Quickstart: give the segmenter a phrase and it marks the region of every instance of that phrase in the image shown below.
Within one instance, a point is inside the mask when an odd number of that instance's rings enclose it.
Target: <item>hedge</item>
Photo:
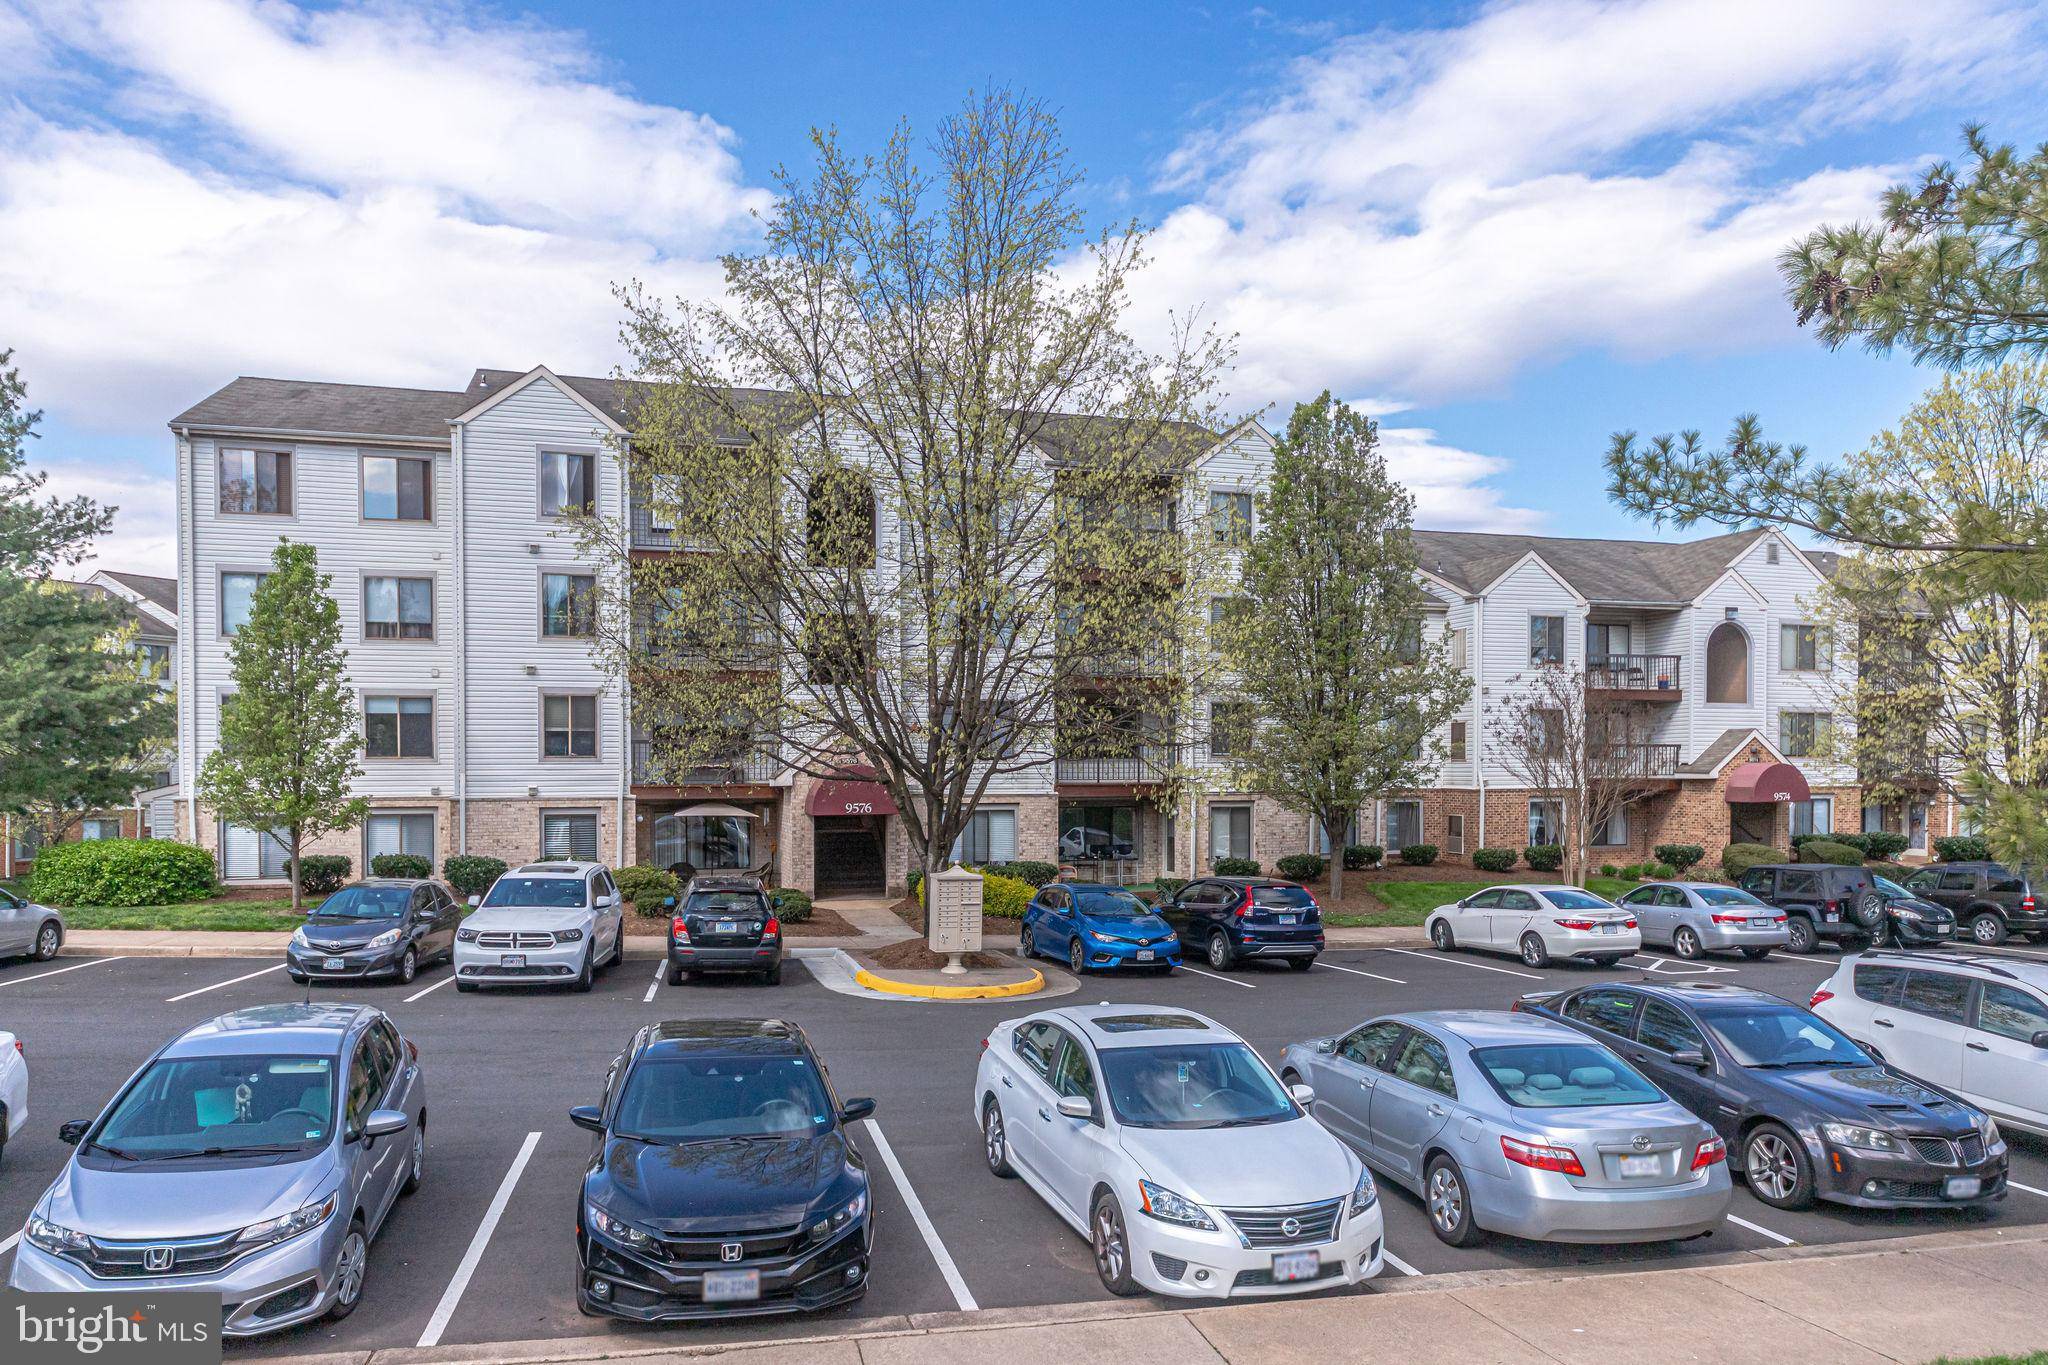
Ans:
[[[813,900],[799,889],[777,886],[766,891],[771,907],[779,919],[789,923],[804,923],[812,917]]]
[[[381,878],[427,878],[432,876],[433,868],[431,859],[423,855],[399,853],[375,855],[370,864],[372,875]]]
[[[1178,891],[1187,884],[1189,879],[1175,876],[1161,876],[1154,879],[1153,884],[1161,897],[1169,897]]]
[[[1561,845],[1530,845],[1523,849],[1523,859],[1531,870],[1543,872],[1557,871],[1562,866],[1564,851]]]
[[[1885,831],[1867,832],[1862,836],[1867,856],[1876,861],[1891,861],[1908,848],[1911,842],[1906,835]]]
[[[1323,875],[1328,866],[1328,860],[1320,855],[1303,853],[1285,856],[1277,861],[1276,866],[1280,876],[1296,881],[1309,881]]]
[[[1736,881],[1755,865],[1781,863],[1787,861],[1786,854],[1781,850],[1768,846],[1750,843],[1732,843],[1723,850],[1721,864],[1724,873],[1730,881]]]
[[[667,913],[664,901],[681,893],[681,881],[675,874],[663,868],[646,865],[636,865],[617,869],[613,876],[622,897],[632,905],[636,913],[644,917],[655,918]]]
[[[1261,864],[1252,858],[1224,857],[1215,860],[1211,871],[1217,876],[1258,876],[1262,874]]]
[[[302,854],[300,859],[299,878],[300,888],[307,894],[324,895],[334,893],[349,881],[353,867],[352,859],[344,855],[324,855]]]
[[[1805,863],[1820,863],[1844,866],[1859,867],[1866,861],[1861,850],[1848,845],[1827,840],[1812,840],[1802,845],[1796,850],[1798,861]]]
[[[1343,851],[1344,870],[1362,870],[1377,866],[1384,854],[1382,846],[1367,844],[1347,845]]]
[[[1648,869],[1650,877],[1660,880],[1670,880],[1676,878],[1679,874],[1679,870],[1670,863],[1659,863]]]
[[[1494,873],[1504,873],[1513,869],[1517,861],[1517,855],[1515,849],[1504,847],[1479,847],[1473,854],[1473,866],[1479,870]]]
[[[1945,862],[1988,861],[1992,856],[1988,841],[1981,837],[1972,835],[1961,835],[1934,839],[1933,848],[1938,859]]]
[[[443,878],[462,896],[482,895],[509,867],[503,859],[481,855],[464,855],[447,858],[443,865]]]
[[[983,879],[983,913],[985,917],[1021,919],[1028,905],[1036,894],[1037,888],[1020,879],[978,869],[971,869]],[[922,870],[910,873],[910,894],[921,906],[924,902]]]
[[[1058,877],[1058,865],[1048,862],[1029,860],[993,863],[983,866],[981,870],[1023,881],[1037,888],[1050,883]]]
[[[54,905],[138,906],[175,903],[206,898],[216,890],[216,869],[211,853],[195,845],[166,840],[122,840],[67,841],[40,850],[29,875],[29,898]]]
[[[1671,866],[1674,876],[1682,875],[1704,859],[1705,847],[1695,844],[1661,844],[1654,847],[1653,854],[1661,863]]]
[[[1398,852],[1403,864],[1410,866],[1428,866],[1433,864],[1439,856],[1439,847],[1432,844],[1423,843],[1405,846]]]

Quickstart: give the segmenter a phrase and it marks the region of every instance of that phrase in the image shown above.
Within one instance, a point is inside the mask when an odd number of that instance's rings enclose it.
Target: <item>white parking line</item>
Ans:
[[[2009,1187],[2042,1197],[2048,1197],[2048,1190],[2041,1189],[2013,1181],[2008,1177],[2007,1183]]]
[[[1544,980],[1541,976],[1533,973],[1469,961],[1443,954],[1393,947],[1382,949],[1388,952],[1401,953],[1421,958],[1445,961],[1453,965],[1458,965],[1536,980]]]
[[[404,1003],[411,1003],[420,999],[447,984],[455,979],[454,972],[451,966],[450,974],[442,979],[406,998]]]
[[[964,1312],[978,1311],[978,1305],[936,1230],[882,1131],[873,1118],[864,1121],[913,1221],[920,1231],[960,1310]]]
[[[1255,985],[1199,969],[1194,968],[1183,963],[1180,970],[1189,972],[1212,979],[1248,989],[1257,989]]]
[[[22,1233],[18,1231],[0,1242],[0,1256],[4,1256],[14,1248],[20,1239]]]
[[[1396,984],[1408,984],[1403,980],[1353,968],[1340,966],[1317,959],[1316,966]]]
[[[167,999],[166,1003],[176,1003],[185,999],[236,984],[279,970],[284,970],[287,964],[281,962],[274,965],[227,980],[193,990]]]
[[[0,987],[23,983],[94,966],[103,965],[128,959],[118,956],[82,962],[74,965],[43,972],[30,976],[14,978],[0,982]]]
[[[1382,1257],[1386,1264],[1391,1266],[1403,1275],[1413,1277],[1420,1276],[1421,1272],[1396,1256],[1382,1244]]]
[[[2048,961],[2048,954],[2013,948],[2002,945],[1982,945],[1958,939],[1957,946],[1967,951],[1989,952],[1997,954],[2014,956],[2033,961]]]
[[[513,1191],[542,1134],[534,1131],[529,1132],[499,1187],[451,1280],[416,1345],[423,1348],[437,1345],[478,1265]]]
[[[666,958],[657,965],[653,981],[649,986],[643,998],[643,1003],[651,1003],[654,999],[657,992],[662,982],[667,965]]]
[[[1788,1237],[1735,1215],[1729,1213],[1726,1220],[1786,1246],[1798,1245],[1795,1239]]]

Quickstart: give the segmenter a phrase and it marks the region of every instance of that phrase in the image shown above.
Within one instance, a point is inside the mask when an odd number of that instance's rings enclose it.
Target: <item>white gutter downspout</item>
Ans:
[[[455,680],[458,720],[455,736],[455,787],[457,814],[457,856],[467,856],[467,760],[466,737],[469,707],[466,684],[468,603],[466,593],[466,540],[464,534],[466,507],[466,487],[462,424],[450,422],[452,472],[456,487],[452,553],[453,561],[454,597],[457,604]]]
[[[1484,674],[1484,641],[1485,597],[1483,593],[1477,598],[1473,622],[1473,645],[1467,660],[1474,680],[1473,699],[1473,758],[1475,772],[1478,813],[1477,840],[1473,848],[1486,847],[1486,757],[1484,717],[1485,711],[1480,680]]]
[[[618,809],[614,867],[628,866],[626,855],[627,829],[633,761],[631,707],[631,691],[622,668],[620,685],[621,721],[618,751],[621,757],[617,803]],[[626,475],[627,450],[622,437],[618,465],[619,501],[623,529],[626,539],[628,569],[622,583],[622,597],[630,590],[632,518],[629,502],[629,481]],[[628,640],[631,632],[631,608],[626,603]]]
[[[188,814],[188,833],[195,845],[204,846],[199,824],[196,785],[199,766],[197,713],[198,707],[198,638],[201,627],[197,618],[196,547],[196,470],[193,466],[190,428],[176,428],[178,443],[176,455],[185,503],[180,520],[181,557],[179,631],[187,666],[186,685],[179,688],[178,708],[188,718],[178,744],[180,784],[185,791]],[[219,864],[225,850],[216,848],[216,860]]]

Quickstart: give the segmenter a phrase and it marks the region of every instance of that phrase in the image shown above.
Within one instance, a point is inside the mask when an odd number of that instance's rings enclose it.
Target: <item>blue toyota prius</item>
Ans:
[[[1092,970],[1131,968],[1170,974],[1180,965],[1181,945],[1173,928],[1132,892],[1119,886],[1054,883],[1041,888],[1026,910],[1020,933],[1019,954],[1025,958],[1042,955],[1063,959],[1076,975]]]

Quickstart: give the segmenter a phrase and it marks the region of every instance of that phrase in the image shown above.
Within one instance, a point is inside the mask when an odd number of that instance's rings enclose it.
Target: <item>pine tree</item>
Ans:
[[[354,700],[346,681],[339,612],[312,546],[284,541],[273,551],[272,569],[254,592],[248,620],[234,633],[228,653],[234,692],[222,701],[219,744],[207,757],[199,777],[199,795],[223,821],[278,835],[288,851],[294,911],[302,906],[300,863],[304,845],[322,835],[358,825],[367,803],[349,794],[358,774],[362,738]]]

